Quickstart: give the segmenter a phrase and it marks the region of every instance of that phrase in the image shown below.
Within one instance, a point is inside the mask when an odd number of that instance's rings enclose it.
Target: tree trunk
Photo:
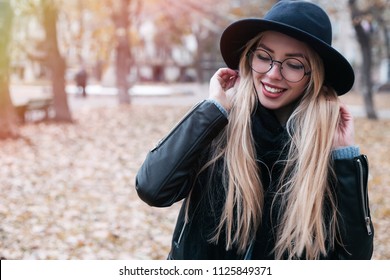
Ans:
[[[386,59],[387,67],[386,79],[385,83],[390,89],[390,35],[390,31],[386,23],[387,22],[382,19],[384,18],[379,18],[379,22],[383,29],[384,40],[385,46]]]
[[[363,18],[361,13],[357,7],[356,0],[349,0],[349,6],[351,14],[352,23],[356,33],[357,39],[359,43],[362,53],[363,62],[362,67],[362,91],[366,110],[366,114],[369,119],[377,119],[377,115],[374,108],[373,95],[372,66],[372,56],[371,47],[372,49],[370,30],[366,30],[363,25],[364,16]]]
[[[55,4],[50,0],[44,0],[44,25],[47,41],[47,64],[50,70],[52,82],[53,104],[55,113],[54,120],[61,122],[72,122],[72,117],[69,109],[66,91],[65,90],[65,75],[66,63],[59,51],[57,40],[57,30],[56,26],[57,22],[57,15],[58,13]]]
[[[373,95],[372,67],[371,39],[369,36],[363,36],[363,34],[359,34],[358,36],[361,48],[363,59],[362,79],[363,83],[363,95],[366,111],[367,117],[370,119],[377,119],[376,112],[374,108]]]
[[[0,75],[0,139],[15,138],[19,137],[17,127],[17,123],[18,119],[11,101],[10,97],[9,88],[9,84],[7,76],[3,71],[2,66],[0,66],[0,72],[2,72]]]
[[[387,73],[386,82],[390,84],[390,41],[389,30],[386,25],[385,23],[383,26],[384,35],[385,39],[386,59],[387,57]]]
[[[10,138],[14,138],[18,136],[17,128],[17,117],[13,106],[11,101],[9,89],[9,59],[8,48],[11,36],[12,22],[12,11],[8,1],[0,1],[0,72],[0,139]]]
[[[378,91],[389,91],[390,89],[390,30],[388,27],[388,23],[384,17],[386,16],[384,10],[385,12],[386,3],[382,3],[385,5],[377,7],[382,11],[377,14],[376,19],[379,25],[383,32],[384,47],[385,59],[382,60],[381,63],[385,64],[386,73],[385,74],[385,79],[382,84],[378,87]]]
[[[204,42],[200,35],[195,33],[195,35],[194,33],[197,43],[197,48],[194,61],[195,71],[196,69],[196,78],[197,82],[203,83],[206,79],[205,80],[204,74],[205,70],[203,69],[202,64],[203,58],[202,60],[202,55],[204,51]]]
[[[120,104],[131,104],[130,96],[128,92],[129,88],[128,76],[130,68],[131,58],[129,37],[128,33],[129,23],[129,7],[131,0],[120,0],[120,10],[116,12],[114,16],[114,20],[116,28],[117,45],[116,48],[116,83],[118,91],[118,100]]]

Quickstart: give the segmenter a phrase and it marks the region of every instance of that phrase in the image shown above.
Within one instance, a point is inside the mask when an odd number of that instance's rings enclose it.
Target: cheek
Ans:
[[[254,82],[254,87],[256,91],[256,93],[260,93],[262,90],[262,85],[260,81],[258,80],[260,79],[255,79]]]
[[[310,79],[306,77],[301,81],[297,83],[295,83],[287,82],[288,86],[293,90],[295,94],[303,94],[306,90],[309,84],[310,80]]]
[[[255,73],[252,69],[252,78],[254,83],[256,87],[257,89],[257,87],[261,87],[261,85],[260,81],[263,75],[264,74],[260,74],[256,72]]]

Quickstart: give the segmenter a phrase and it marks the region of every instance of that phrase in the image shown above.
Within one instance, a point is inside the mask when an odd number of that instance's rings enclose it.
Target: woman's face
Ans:
[[[296,100],[303,95],[305,89],[310,78],[310,74],[303,75],[306,72],[310,72],[307,56],[308,48],[304,43],[293,38],[278,32],[266,31],[263,35],[257,46],[255,54],[255,59],[261,59],[257,61],[261,64],[271,58],[279,62],[274,63],[272,68],[267,73],[261,74],[252,69],[252,74],[258,97],[262,105],[267,108],[275,111],[276,115],[282,123],[285,123],[292,112]],[[302,73],[303,78],[299,81],[293,82],[286,80],[287,77],[290,80],[296,80],[293,72],[300,68],[298,62],[302,62],[304,69]],[[279,63],[289,58],[293,58],[298,60],[289,60],[283,64],[283,76],[281,72],[282,65]],[[289,78],[289,70],[292,70],[293,78]]]

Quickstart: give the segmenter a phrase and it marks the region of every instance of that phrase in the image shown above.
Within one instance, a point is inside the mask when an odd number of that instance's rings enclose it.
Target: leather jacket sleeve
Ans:
[[[218,135],[228,122],[227,118],[224,115],[213,103],[206,101],[202,101],[191,110],[175,127],[170,133],[157,144],[157,146],[148,153],[144,162],[140,168],[136,177],[136,189],[138,194],[141,199],[151,206],[166,207],[171,205],[187,196],[192,186],[192,179],[199,170],[200,166],[199,158],[208,147],[212,140]]]
[[[367,182],[368,178],[368,162],[365,155],[361,155],[352,159],[335,160],[334,164],[337,180],[337,200],[339,216],[338,221],[341,244],[336,245],[336,254],[335,258],[340,259],[371,259],[373,251],[374,228],[371,219],[368,196]]]

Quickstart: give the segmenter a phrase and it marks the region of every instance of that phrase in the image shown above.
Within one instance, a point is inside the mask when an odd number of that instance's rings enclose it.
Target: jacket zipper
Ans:
[[[363,210],[365,223],[368,235],[372,235],[371,222],[371,220],[368,214],[368,195],[366,191],[365,193],[364,186],[364,172],[363,165],[361,161],[362,160],[358,158],[356,161],[358,165],[360,178],[360,187],[362,202],[362,208]]]
[[[179,246],[181,242],[182,237],[187,224],[185,221],[184,223],[179,236],[177,240],[177,241],[174,242],[175,247],[178,248],[179,248]]]

